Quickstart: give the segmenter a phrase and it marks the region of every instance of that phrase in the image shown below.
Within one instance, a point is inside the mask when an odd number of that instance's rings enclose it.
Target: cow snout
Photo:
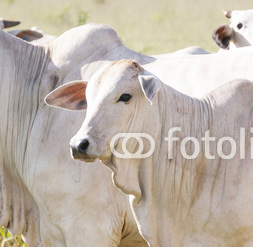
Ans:
[[[82,140],[77,140],[79,141],[75,140],[73,141],[72,139],[70,142],[70,148],[75,159],[75,156],[83,155],[87,153],[87,150],[89,146],[89,142],[88,139],[84,139]]]
[[[73,138],[70,142],[70,151],[73,158],[76,159],[88,162],[92,162],[98,157],[92,153],[92,149],[90,149],[91,145],[90,139],[89,141],[86,137],[86,139],[80,139]]]
[[[74,136],[70,141],[70,153],[71,151],[72,158],[87,162],[94,162],[96,159],[101,157],[104,153],[99,147],[96,143],[93,138],[89,136],[90,137],[81,138],[77,136]]]
[[[81,141],[77,148],[78,152],[82,154],[86,154],[86,152],[89,146],[89,142],[88,139],[85,139]]]

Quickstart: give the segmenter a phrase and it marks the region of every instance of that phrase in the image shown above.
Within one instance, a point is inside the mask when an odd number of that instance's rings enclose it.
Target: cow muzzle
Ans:
[[[89,154],[90,141],[86,138],[87,139],[76,139],[72,138],[70,142],[70,151],[73,158],[76,159],[81,160],[87,162],[93,162],[95,161],[97,157],[93,157],[95,156]]]

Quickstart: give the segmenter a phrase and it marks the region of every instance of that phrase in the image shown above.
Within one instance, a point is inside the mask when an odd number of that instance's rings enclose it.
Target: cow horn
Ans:
[[[5,28],[7,28],[15,26],[20,24],[20,21],[11,21],[3,20],[4,29]]]
[[[232,12],[233,11],[228,11],[222,10],[223,14],[229,19],[231,18]]]

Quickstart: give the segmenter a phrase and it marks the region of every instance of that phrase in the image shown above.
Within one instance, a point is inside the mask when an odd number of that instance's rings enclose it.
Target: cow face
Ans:
[[[229,25],[225,24],[218,27],[214,30],[213,34],[213,38],[215,42],[216,42],[218,46],[224,49],[230,49],[234,47],[241,47],[248,46],[253,44],[253,10],[248,10],[244,11],[223,11],[224,15],[228,18],[230,19],[231,24]]]
[[[160,81],[154,76],[149,74],[145,74],[142,68],[135,62],[131,60],[121,60],[123,61],[114,62],[93,77],[89,82],[87,87],[85,82],[74,82],[66,84],[55,90],[45,98],[47,104],[54,106],[71,110],[76,110],[87,109],[86,117],[81,128],[75,136],[71,139],[70,144],[72,155],[75,159],[79,159],[87,162],[91,162],[98,158],[104,162],[111,160],[112,152],[110,144],[113,137],[120,133],[141,131],[141,127],[144,120],[142,113],[147,111],[143,109],[149,107],[160,88]],[[135,149],[138,144],[135,139],[129,142],[129,149]]]
[[[235,34],[235,46],[238,47],[246,46],[251,45],[253,44],[253,10],[247,10],[245,11],[231,11],[230,15],[227,15],[228,17],[231,16],[230,19],[231,22],[230,27],[234,30]]]

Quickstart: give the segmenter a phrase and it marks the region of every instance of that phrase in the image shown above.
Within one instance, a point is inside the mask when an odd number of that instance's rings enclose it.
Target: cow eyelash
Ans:
[[[238,23],[237,26],[238,29],[240,29],[244,26],[243,25],[242,23]]]
[[[129,102],[132,97],[130,94],[122,94],[118,100],[116,101],[119,102],[121,101],[127,103],[125,102]]]

